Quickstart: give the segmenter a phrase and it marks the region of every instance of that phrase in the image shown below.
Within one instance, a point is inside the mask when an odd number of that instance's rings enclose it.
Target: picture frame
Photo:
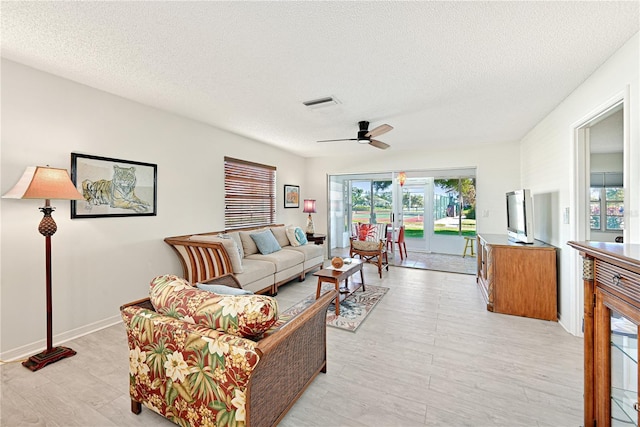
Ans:
[[[147,216],[157,216],[157,165],[154,164],[75,153],[71,153],[71,178],[78,191],[84,196],[84,200],[71,200],[71,219],[84,218]]]
[[[300,187],[296,185],[284,185],[284,208],[299,208],[300,204]]]

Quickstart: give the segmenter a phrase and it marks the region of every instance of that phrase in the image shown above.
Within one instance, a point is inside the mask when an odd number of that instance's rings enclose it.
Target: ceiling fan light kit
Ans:
[[[393,130],[393,127],[387,124],[383,124],[369,131],[368,129],[369,125],[369,121],[361,121],[357,124],[359,125],[359,130],[356,138],[350,138],[330,140],[321,140],[317,142],[355,141],[361,144],[367,144],[380,149],[386,149],[390,147],[389,145],[381,141],[379,141],[371,138],[383,134]]]

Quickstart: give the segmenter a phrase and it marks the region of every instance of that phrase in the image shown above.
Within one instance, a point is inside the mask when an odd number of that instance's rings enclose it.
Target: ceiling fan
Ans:
[[[357,141],[362,144],[367,144],[380,149],[386,149],[390,147],[388,144],[372,138],[391,131],[393,127],[387,124],[383,124],[369,131],[368,129],[369,123],[368,121],[361,121],[358,123],[359,127],[357,138],[350,138],[330,140],[322,140],[317,142],[326,142],[349,141]]]

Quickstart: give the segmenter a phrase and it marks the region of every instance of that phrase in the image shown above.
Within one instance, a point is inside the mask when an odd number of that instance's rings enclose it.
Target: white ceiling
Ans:
[[[330,2],[308,1],[280,2],[1,2],[3,57],[115,94],[277,146],[304,156],[321,156],[339,149],[346,153],[383,153],[421,148],[457,148],[475,144],[518,141],[639,30],[639,1],[493,2]],[[320,145],[316,140],[355,137],[359,120],[369,120],[372,128],[386,122],[396,129],[378,138],[392,146],[387,152],[353,142]],[[303,101],[333,95],[342,102],[336,106],[313,111],[302,105]]]

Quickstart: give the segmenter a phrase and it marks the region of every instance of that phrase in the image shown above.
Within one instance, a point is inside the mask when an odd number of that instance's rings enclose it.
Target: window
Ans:
[[[352,190],[351,189],[352,198],[352,223],[390,223],[392,202],[391,180],[351,180]]]
[[[459,177],[461,178],[434,179],[434,202],[433,207],[434,233],[438,235],[456,235],[473,236],[476,232],[476,217],[475,206],[476,204],[475,177]]]
[[[591,173],[590,203],[590,227],[592,230],[611,231],[620,231],[624,229],[624,190],[622,186],[622,174],[616,173]]]
[[[239,228],[275,224],[276,198],[275,187],[276,167],[225,157],[225,230]]]

